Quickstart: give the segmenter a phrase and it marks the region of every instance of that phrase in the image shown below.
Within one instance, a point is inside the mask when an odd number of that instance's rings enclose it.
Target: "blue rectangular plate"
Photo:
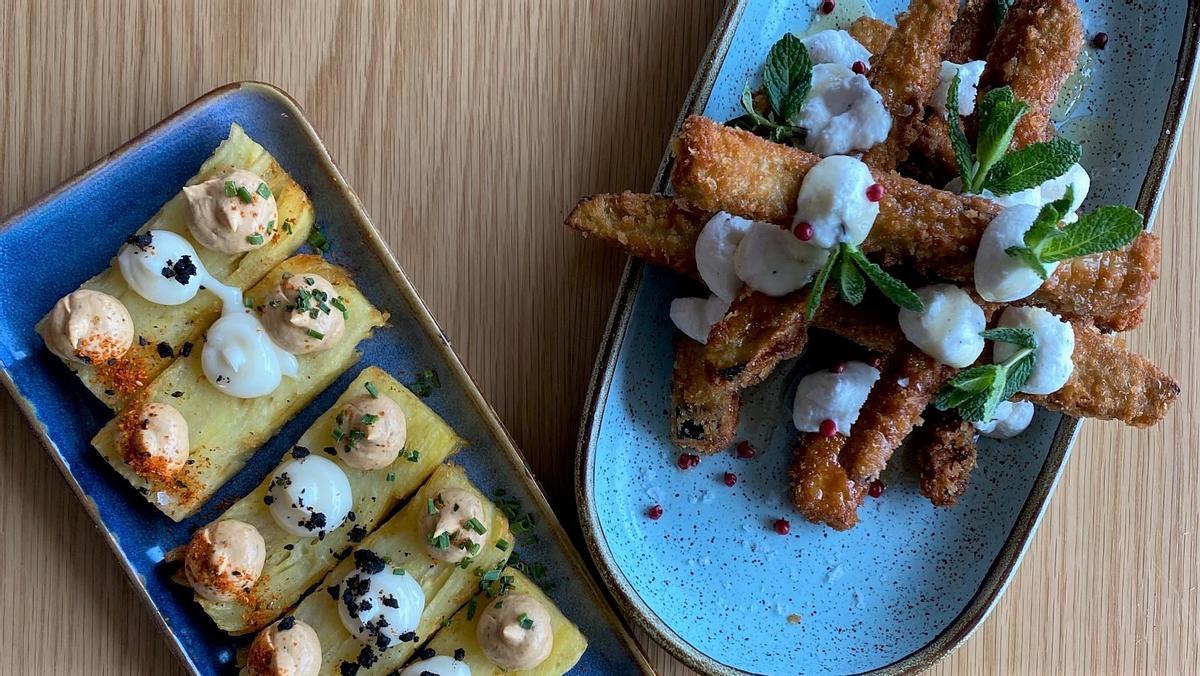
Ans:
[[[536,541],[519,545],[524,558],[544,564],[555,587],[549,594],[590,640],[589,648],[573,674],[650,673],[649,665],[586,571],[521,456],[404,275],[297,104],[280,90],[258,82],[228,85],[203,96],[0,225],[0,286],[27,289],[22,303],[0,304],[0,378],[106,538],[186,666],[195,674],[231,673],[236,649],[247,642],[222,634],[192,600],[190,592],[170,582],[161,565],[164,553],[186,542],[193,530],[218,516],[221,508],[252,490],[277,463],[283,453],[366,365],[378,365],[406,383],[422,370],[437,369],[443,385],[426,400],[471,445],[453,458],[488,496],[501,487],[534,514]],[[59,298],[108,265],[118,247],[189,179],[236,122],[272,153],[311,196],[319,223],[333,244],[329,259],[349,269],[359,287],[376,306],[391,313],[390,324],[360,346],[364,357],[284,427],[199,513],[177,525],[153,508],[90,447],[89,440],[112,415],[42,345],[33,325]],[[65,233],[77,246],[53,247],[45,244],[62,241]]]
[[[798,363],[783,364],[770,379],[744,398],[738,438],[750,440],[761,452],[755,461],[738,460],[729,453],[706,457],[698,469],[682,473],[673,466],[679,450],[670,443],[668,418],[674,330],[667,316],[672,298],[698,295],[694,283],[668,271],[633,262],[627,267],[596,366],[580,435],[576,490],[585,539],[605,583],[624,612],[687,665],[707,673],[898,673],[925,668],[959,644],[979,624],[1003,592],[1037,526],[1079,430],[1077,420],[1039,410],[1030,431],[1010,442],[983,440],[969,491],[954,509],[934,509],[922,495],[903,454],[897,454],[884,476],[887,494],[862,506],[858,527],[842,534],[802,522],[785,497],[793,434],[789,399],[797,378]],[[1188,102],[1195,62],[1198,0],[1080,0],[1088,36],[1103,30],[1112,36],[1106,51],[1095,51],[1091,85],[1060,128],[1063,135],[1084,143],[1083,164],[1092,174],[1089,204],[1134,204],[1151,223],[1176,143],[1175,131]],[[700,113],[721,121],[737,116],[743,86],[755,78],[771,45],[786,32],[803,33],[815,15],[816,0],[735,0],[729,3],[681,116]],[[889,20],[909,4],[906,0],[875,0],[876,15]],[[791,537],[781,538],[769,526],[779,516],[792,519]],[[670,153],[660,168],[656,191],[669,191]],[[647,508],[660,502],[666,511],[658,521],[645,518]],[[839,12],[863,6],[862,0],[839,0]],[[740,479],[732,490],[719,480],[729,470]]]

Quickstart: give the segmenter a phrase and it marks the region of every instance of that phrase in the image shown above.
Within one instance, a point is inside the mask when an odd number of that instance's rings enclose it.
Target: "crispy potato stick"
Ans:
[[[898,16],[897,27],[882,52],[873,58],[870,74],[871,85],[882,97],[884,104],[893,117],[893,124],[887,140],[865,152],[864,161],[881,170],[891,171],[907,158],[909,149],[916,137],[917,125],[924,116],[924,106],[938,85],[941,57],[949,39],[950,30],[959,11],[959,0],[912,0],[907,11]]]
[[[963,420],[954,412],[939,412],[932,408],[926,411],[926,424],[918,430],[915,438],[916,448],[916,460],[920,473],[920,487],[922,494],[929,498],[932,504],[939,507],[952,507],[965,492],[968,486],[971,472],[976,466],[978,433],[973,424]]]
[[[671,440],[678,446],[707,454],[715,453],[727,448],[735,434],[741,405],[740,388],[719,376],[705,359],[705,346],[681,335],[675,339],[675,357],[672,386]]]
[[[632,254],[649,262],[664,266],[685,274],[696,276],[694,253],[697,236],[712,214],[699,211],[685,200],[636,194],[628,191],[618,194],[609,194],[586,198],[580,201],[565,221],[567,225],[583,234],[617,242]]]
[[[944,60],[959,64],[974,60],[984,59],[996,34],[996,17],[995,10],[996,0],[968,0],[962,9],[951,31],[948,48],[943,56]]]
[[[801,150],[770,142],[744,131],[725,127],[696,115],[686,120],[677,143],[678,155],[672,181],[679,194],[706,211],[726,211],[752,219],[789,224],[801,181],[819,158]],[[878,254],[885,264],[907,263],[932,276],[962,282],[971,281],[974,255],[984,228],[1001,209],[989,200],[945,192],[890,173],[876,172],[875,176],[886,192],[878,218],[862,250]],[[1143,234],[1126,249],[1076,259],[1062,267],[1029,301],[1076,320],[1094,322],[1103,329],[1122,331],[1136,327],[1158,273],[1159,243],[1155,235]]]
[[[895,28],[882,20],[867,16],[862,16],[855,20],[848,30],[849,34],[862,45],[874,56],[881,54],[889,41]]]
[[[1030,110],[1019,122],[1014,135],[1014,142],[1018,147],[1044,140],[1052,108],[1068,76],[1074,71],[1083,40],[1083,30],[1080,12],[1075,0],[1017,0],[1009,10],[990,50],[980,85],[983,90],[1006,85],[1011,87],[1016,98],[1030,104]]]
[[[819,434],[808,433],[801,435],[793,452],[793,458],[790,470],[789,497],[795,508],[810,522],[825,524],[839,531],[846,531],[857,524],[857,509],[866,494],[867,487],[850,480],[845,469],[839,462],[839,455],[846,437],[841,436],[825,437]]]

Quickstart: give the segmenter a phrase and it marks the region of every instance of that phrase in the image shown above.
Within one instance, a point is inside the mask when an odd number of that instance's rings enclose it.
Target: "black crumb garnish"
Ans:
[[[357,663],[364,668],[369,668],[377,662],[377,657],[373,649],[369,646],[364,646],[357,657]]]
[[[419,657],[423,660],[427,660],[431,659],[436,656],[436,651],[431,648],[426,647],[421,649],[418,653]]]
[[[294,549],[295,545],[290,543],[285,545],[284,544],[283,548],[288,551],[292,551]]]
[[[150,422],[149,418],[145,418],[141,421],[140,425],[140,429],[146,430],[149,428],[149,424]]]
[[[392,595],[387,595],[382,598],[381,601],[384,606],[392,608],[398,608],[399,606],[398,600]]]
[[[339,585],[334,584],[336,585],[332,585],[326,589],[327,593],[335,600],[340,596]]]
[[[331,446],[327,446],[322,449],[324,453],[332,456],[336,456],[337,452],[336,448]]]
[[[292,457],[296,459],[301,459],[311,454],[308,448],[301,446],[295,446],[291,451]]]
[[[280,629],[284,631],[291,630],[295,625],[295,620],[294,616],[289,615],[280,620],[278,625]]]
[[[263,501],[267,506],[271,505],[275,500],[274,496],[268,493],[268,494],[264,495]]]
[[[144,336],[142,336],[138,335],[138,342],[139,346],[143,347],[149,344],[148,343],[148,342]]]
[[[352,522],[356,522],[356,516],[355,512],[352,510],[347,512],[347,519]]]
[[[381,633],[376,636],[375,644],[378,650],[382,651],[386,651],[391,643],[391,639],[385,634]]]
[[[360,668],[358,664],[353,662],[343,661],[339,668],[341,676],[356,676]]]
[[[188,357],[193,349],[194,345],[190,341],[184,343],[180,351],[180,355],[184,357]]]
[[[368,533],[366,528],[360,525],[355,525],[348,533],[348,537],[351,542],[357,543],[362,541]]]
[[[174,356],[174,352],[170,345],[164,341],[157,343],[156,347],[158,355],[162,358],[170,358]]]
[[[307,520],[298,522],[299,526],[310,531],[318,531],[323,529],[326,524],[326,515],[321,512],[312,512]]]
[[[182,285],[187,285],[192,277],[197,274],[197,270],[196,266],[189,255],[185,255],[176,261],[168,260],[166,265],[161,271],[162,276],[169,279],[173,278]]]
[[[381,557],[371,550],[363,549],[354,552],[355,565],[358,570],[368,575],[374,574],[380,572],[385,568],[386,564],[382,557]]]
[[[104,391],[105,395],[110,396],[116,395],[115,394],[115,390],[109,389],[105,389]]]
[[[106,360],[106,364],[109,366],[114,366],[118,363],[116,358],[110,358]]]
[[[152,244],[152,233],[148,231],[141,234],[135,234],[130,236],[126,239],[126,243],[135,246],[144,251]]]
[[[464,661],[466,654],[464,648],[456,648],[453,654],[453,658],[457,661]]]
[[[334,553],[335,558],[340,561],[345,559],[350,555],[351,549],[350,547],[346,547],[338,553]]]
[[[183,396],[183,392],[178,390],[171,393],[171,396],[175,398],[179,398]]]
[[[399,636],[399,640],[403,642],[414,642],[417,640],[417,636],[415,632],[411,631],[403,633]]]

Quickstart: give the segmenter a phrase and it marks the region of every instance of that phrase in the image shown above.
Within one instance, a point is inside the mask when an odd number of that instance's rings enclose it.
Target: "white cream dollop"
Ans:
[[[1025,328],[1031,330],[1038,344],[1034,352],[1035,362],[1031,375],[1020,391],[1035,395],[1049,395],[1062,388],[1071,376],[1074,366],[1072,358],[1075,345],[1075,338],[1072,326],[1047,310],[1035,307],[1008,307],[1002,314],[998,323],[1000,328]],[[1006,361],[1021,348],[1009,343],[997,342],[994,346],[994,358],[997,363]]]
[[[809,283],[824,264],[829,255],[827,250],[811,246],[798,240],[790,231],[768,223],[755,222],[737,247],[734,258],[735,268],[740,278],[755,291],[777,297],[799,290]]]
[[[250,398],[268,395],[278,387],[284,375],[294,378],[298,376],[299,366],[295,356],[274,343],[253,310],[243,309],[222,316],[208,329],[201,356],[203,370],[208,380],[218,389],[229,395],[240,398]]]
[[[722,319],[728,310],[730,303],[713,294],[708,298],[679,298],[672,301],[669,314],[672,321],[679,330],[690,338],[706,345],[712,327]]]
[[[203,264],[190,242],[174,232],[162,230],[153,230],[132,237],[120,249],[117,256],[118,268],[128,285],[145,299],[163,305],[177,305],[185,303],[195,297],[206,276]]]
[[[871,55],[870,51],[850,35],[847,31],[839,29],[826,29],[800,39],[805,46],[811,59],[814,64],[825,64],[829,63],[838,64],[847,68],[852,68],[855,62],[869,63]]]
[[[959,75],[958,99],[957,104],[958,111],[961,116],[967,116],[973,114],[975,110],[978,87],[979,82],[986,65],[986,61],[969,61],[964,64],[957,64],[947,61],[942,62],[939,75],[940,79],[932,99],[932,105],[944,118],[947,114],[949,90],[955,75]]]
[[[434,674],[438,676],[471,676],[471,671],[468,665],[449,656],[441,655],[412,663],[400,672],[400,676],[422,676],[426,674]]]
[[[271,235],[272,226],[278,217],[276,199],[260,176],[247,170],[234,169],[202,183],[182,188],[189,207],[189,228],[193,237],[206,248],[229,254],[238,254],[261,247]]]
[[[695,249],[696,264],[699,274],[714,295],[728,302],[732,302],[742,284],[735,270],[734,255],[738,245],[751,226],[753,221],[732,215],[726,212],[718,212],[708,221],[698,237]]]
[[[793,221],[793,231],[806,222],[812,228],[812,237],[803,244],[824,249],[843,243],[857,246],[866,239],[880,211],[879,202],[868,199],[867,192],[876,182],[867,165],[856,158],[838,155],[824,158],[811,168],[804,178],[797,199],[797,209]]]
[[[879,93],[872,88],[868,79],[840,64],[829,63],[814,65],[811,91],[794,123],[806,130],[803,148],[822,156],[837,155],[864,151],[886,140],[894,122]]]
[[[1031,205],[1019,205],[1006,208],[989,223],[982,236],[976,255],[974,270],[974,282],[976,290],[983,299],[992,302],[1010,302],[1028,297],[1038,290],[1045,281],[1022,259],[1008,254],[1006,249],[1016,246],[1025,246],[1024,237],[1035,221],[1040,209]],[[1042,265],[1047,276],[1053,275],[1059,264],[1055,262]]]
[[[326,458],[313,455],[290,459],[278,468],[268,489],[269,509],[277,524],[286,531],[294,535],[304,537],[318,537],[339,527],[344,523],[353,505],[353,496],[350,484],[344,472],[338,464]]]
[[[384,646],[390,647],[401,641],[400,637],[417,629],[426,601],[425,594],[419,583],[411,575],[400,569],[398,574],[389,566],[377,566],[378,570],[371,572],[355,569],[343,579],[337,606],[343,626],[362,643],[376,647]]]
[[[920,288],[915,291],[925,308],[922,313],[901,308],[899,315],[899,324],[906,338],[925,353],[942,363],[957,368],[965,368],[976,361],[984,349],[985,341],[981,334],[986,328],[986,319],[982,310],[965,291],[956,286],[948,284],[935,284]]]
[[[974,427],[984,436],[997,439],[1007,439],[1012,438],[1024,432],[1029,426],[1034,415],[1034,405],[1027,401],[1006,401],[1000,403],[992,420],[986,423],[976,422]]]
[[[846,362],[841,372],[819,371],[806,376],[798,383],[793,408],[793,422],[797,429],[803,432],[819,432],[823,420],[833,420],[839,433],[848,435],[860,412],[873,386],[880,379],[880,371],[862,362]]]

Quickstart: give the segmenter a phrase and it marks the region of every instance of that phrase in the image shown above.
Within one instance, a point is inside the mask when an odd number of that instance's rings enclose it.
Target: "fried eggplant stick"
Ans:
[[[819,434],[807,433],[800,436],[794,449],[789,475],[789,498],[798,511],[810,522],[823,523],[839,531],[848,530],[857,524],[857,509],[866,495],[868,488],[851,480],[839,459],[845,438],[841,436],[825,437]]]
[[[744,131],[726,127],[695,115],[686,120],[676,146],[678,154],[672,181],[679,194],[706,212],[725,211],[757,220],[789,225],[801,181],[819,158],[796,148],[773,143]],[[862,250],[878,254],[884,264],[908,264],[932,277],[968,283],[972,278],[973,258],[983,231],[1000,208],[989,200],[941,191],[891,173],[875,172],[876,180],[885,188],[880,213]],[[1159,240],[1146,232],[1124,249],[1078,258],[1061,270],[1028,301],[1067,317],[1092,322],[1106,330],[1124,331],[1136,326],[1158,275]]]
[[[960,64],[985,58],[996,33],[997,26],[995,9],[997,0],[969,0],[960,12],[957,20],[951,30],[949,44],[943,56],[944,60]]]
[[[867,16],[862,16],[855,20],[848,30],[849,34],[869,51],[873,57],[882,53],[895,30],[893,26],[879,19]]]
[[[1083,29],[1080,11],[1075,0],[1017,0],[1009,10],[990,50],[980,86],[983,91],[1005,85],[1010,86],[1016,98],[1030,104],[1030,111],[1019,120],[1014,136],[1014,144],[1018,147],[1045,140],[1052,109],[1068,76],[1074,71],[1083,42]]]
[[[671,440],[678,446],[707,454],[719,452],[729,446],[735,434],[741,406],[740,388],[717,376],[715,371],[707,362],[704,352],[705,346],[680,334],[675,340],[675,357],[672,381]]]
[[[978,433],[974,425],[952,412],[941,412],[931,408],[925,414],[926,422],[916,433],[916,461],[920,475],[920,490],[936,507],[952,507],[967,489],[972,471],[977,465],[977,441]]]
[[[881,53],[873,58],[870,74],[871,85],[881,96],[885,106],[894,119],[887,140],[865,152],[864,161],[883,171],[892,171],[908,157],[908,149],[916,138],[918,125],[924,116],[925,104],[937,88],[942,54],[948,42],[951,28],[959,11],[959,0],[913,0],[908,9],[897,17],[897,27]]]

